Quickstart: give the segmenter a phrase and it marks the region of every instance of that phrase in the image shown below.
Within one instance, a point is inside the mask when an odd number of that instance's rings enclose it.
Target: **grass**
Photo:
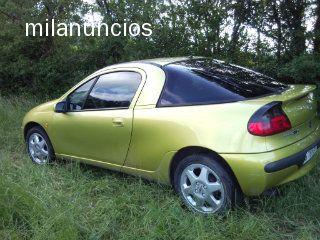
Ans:
[[[16,98],[5,99],[0,97],[0,239],[158,239],[290,239],[320,239],[320,175],[319,168],[299,180],[281,187],[284,196],[273,198],[262,197],[250,200],[250,204],[229,212],[224,216],[214,216],[206,217],[192,213],[183,207],[179,199],[170,187],[160,185],[137,178],[72,162],[64,162],[60,161],[50,166],[37,166],[31,163],[25,151],[20,128],[21,123],[24,113],[38,103],[35,101]]]

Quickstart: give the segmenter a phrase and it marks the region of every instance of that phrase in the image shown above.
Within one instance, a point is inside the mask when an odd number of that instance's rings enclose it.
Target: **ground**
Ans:
[[[249,199],[249,203],[230,211],[223,216],[212,216],[206,217],[191,212],[184,208],[180,200],[171,188],[137,178],[72,162],[59,161],[49,166],[37,166],[31,163],[26,153],[20,127],[24,114],[39,102],[25,98],[9,98],[0,97],[0,239],[144,239],[316,239],[320,237],[320,171],[319,167],[306,176],[294,182],[281,186],[282,196],[273,198],[263,197]]]

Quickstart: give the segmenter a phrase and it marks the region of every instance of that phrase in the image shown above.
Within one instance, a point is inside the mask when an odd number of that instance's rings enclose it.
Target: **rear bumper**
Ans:
[[[279,171],[295,165],[299,167],[302,167],[304,164],[307,152],[315,147],[317,147],[318,150],[320,145],[320,140],[319,140],[313,144],[305,149],[301,151],[290,156],[284,158],[280,160],[266,164],[264,168],[266,173],[271,173]]]
[[[283,148],[268,152],[253,154],[220,154],[227,161],[234,173],[244,194],[248,196],[253,196],[261,194],[264,191],[269,188],[277,186],[301,177],[308,173],[311,169],[315,167],[320,157],[320,125],[317,129],[306,137],[299,141]],[[316,146],[319,146],[316,152],[308,162],[304,164],[306,152]]]

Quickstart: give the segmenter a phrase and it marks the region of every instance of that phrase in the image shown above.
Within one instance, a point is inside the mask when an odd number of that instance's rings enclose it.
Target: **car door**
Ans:
[[[60,155],[87,160],[107,163],[116,168],[120,168],[125,160],[129,145],[131,136],[133,116],[133,108],[144,82],[142,77],[143,73],[135,71],[117,71],[104,74],[90,80],[68,95],[67,99],[68,109],[67,113],[54,113],[53,128],[56,152]]]

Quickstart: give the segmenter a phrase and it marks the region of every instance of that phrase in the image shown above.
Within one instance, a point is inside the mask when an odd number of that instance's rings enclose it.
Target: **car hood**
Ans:
[[[58,102],[58,99],[54,100],[53,100],[42,104],[35,107],[36,108],[31,109],[30,113],[31,112],[49,112],[54,111],[55,104]]]

